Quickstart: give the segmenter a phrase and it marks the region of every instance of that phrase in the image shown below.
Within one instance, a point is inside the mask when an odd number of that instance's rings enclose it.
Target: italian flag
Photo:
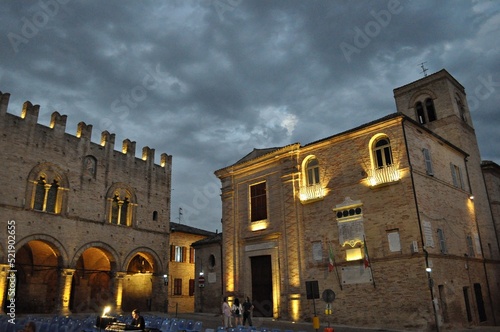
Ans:
[[[334,259],[333,250],[330,242],[329,244],[329,259],[328,270],[329,272],[333,271],[334,267]]]

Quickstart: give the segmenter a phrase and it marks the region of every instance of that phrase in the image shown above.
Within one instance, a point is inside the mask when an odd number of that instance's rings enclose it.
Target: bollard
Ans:
[[[319,317],[315,316],[314,315],[312,322],[313,320],[313,328],[316,330],[318,330],[320,326]]]

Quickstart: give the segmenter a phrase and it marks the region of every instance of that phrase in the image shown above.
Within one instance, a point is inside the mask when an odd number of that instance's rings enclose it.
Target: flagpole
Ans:
[[[337,265],[335,259],[335,255],[331,247],[332,246],[331,242],[329,242],[330,248],[330,255],[333,261],[333,265],[334,265],[335,272],[339,285],[340,289],[343,290],[340,278],[338,272]]]
[[[372,282],[375,289],[376,287],[375,280],[374,278],[372,269],[371,264],[369,257],[366,241],[366,239],[365,235],[363,235],[365,254],[365,263],[364,261],[365,269],[368,267],[370,268],[370,273],[372,280]]]
[[[336,272],[336,276],[339,283],[340,289],[343,290],[343,289],[340,278],[338,272],[337,265],[335,260],[333,257],[335,272]]]

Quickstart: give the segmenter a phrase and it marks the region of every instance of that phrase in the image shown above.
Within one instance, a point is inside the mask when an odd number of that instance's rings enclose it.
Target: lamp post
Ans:
[[[434,314],[436,327],[436,331],[439,332],[439,323],[438,314],[436,308],[436,303],[434,298],[433,287],[433,280],[431,276],[432,269],[429,265],[428,257],[428,253],[425,247],[424,246],[423,250],[425,254],[425,263],[426,267],[425,269],[427,274],[428,280],[428,284],[430,291],[432,305]]]

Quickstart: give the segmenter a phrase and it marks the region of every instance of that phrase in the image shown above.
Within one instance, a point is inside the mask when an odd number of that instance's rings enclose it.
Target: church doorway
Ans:
[[[258,256],[250,257],[251,261],[252,291],[252,302],[254,306],[254,316],[259,317],[273,317],[273,296],[272,273],[271,255],[264,255],[262,256]]]

